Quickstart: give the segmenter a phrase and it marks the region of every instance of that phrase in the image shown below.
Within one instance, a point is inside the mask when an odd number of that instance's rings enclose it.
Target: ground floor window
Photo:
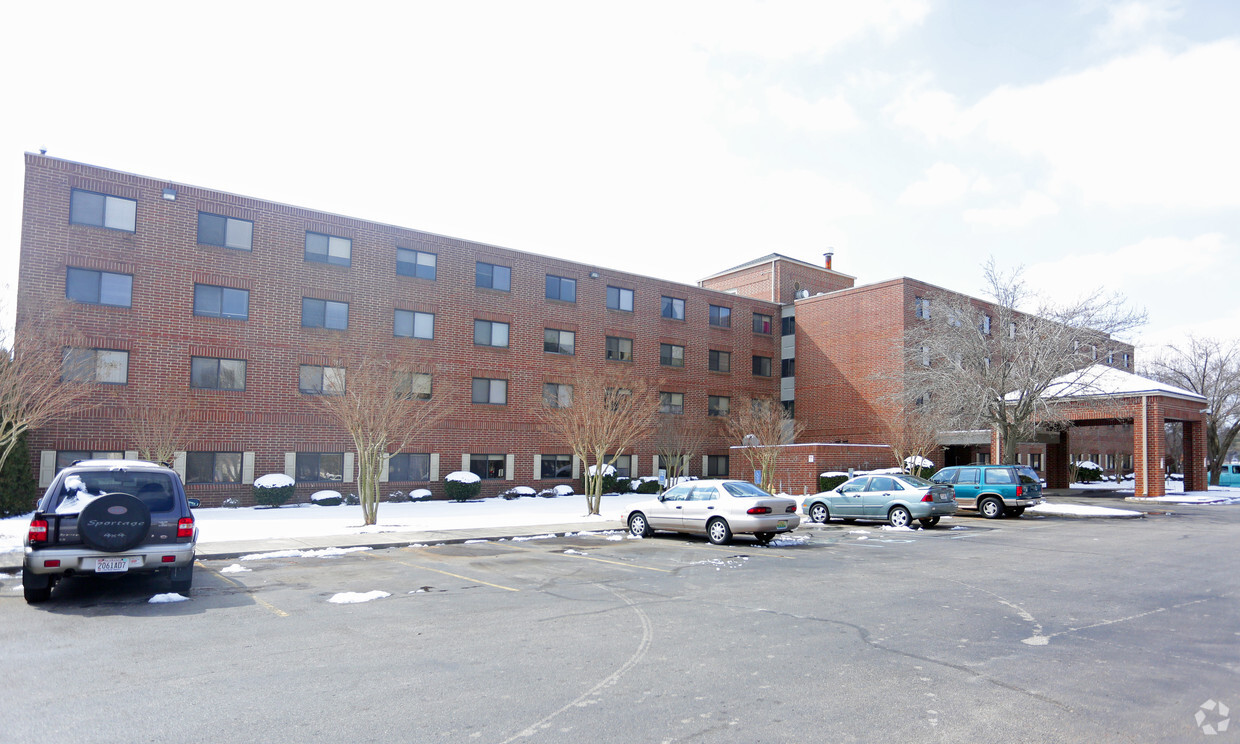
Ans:
[[[1042,453],[1030,453],[1030,467],[1037,471],[1042,471]]]
[[[540,472],[541,478],[553,479],[560,478],[572,478],[572,456],[568,454],[558,455],[549,455],[545,454],[541,456],[541,468]]]
[[[615,471],[615,477],[632,478],[631,459],[631,455],[617,455],[613,464]],[[604,462],[610,461],[611,457],[605,455]]]
[[[484,479],[502,479],[506,477],[506,456],[502,454],[486,454],[480,455],[470,454],[470,471]]]
[[[124,452],[94,451],[57,451],[56,456],[56,468],[57,472],[79,460],[124,459]]]
[[[706,477],[727,477],[729,474],[729,456],[725,455],[707,455],[707,468]]]
[[[186,452],[186,483],[241,483],[242,452]]]
[[[299,482],[332,481],[343,482],[343,453],[311,453],[297,452],[296,457],[295,479]]]
[[[430,455],[426,453],[400,453],[392,455],[389,459],[388,476],[389,481],[403,482],[410,481],[430,481]]]

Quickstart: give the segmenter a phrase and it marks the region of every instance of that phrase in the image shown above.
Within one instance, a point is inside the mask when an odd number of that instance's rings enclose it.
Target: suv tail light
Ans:
[[[179,519],[177,527],[177,538],[188,538],[193,536],[194,520],[192,517],[184,517]]]
[[[754,515],[771,513],[772,511],[771,507],[761,506],[755,506],[757,507],[752,507],[747,510],[747,514]]]
[[[1017,498],[1021,498],[1023,491],[1023,486],[1019,485],[1017,485],[1016,490],[1016,494]]]
[[[47,521],[43,519],[33,519],[29,525],[28,536],[29,543],[46,543],[48,539],[48,532],[49,526]]]

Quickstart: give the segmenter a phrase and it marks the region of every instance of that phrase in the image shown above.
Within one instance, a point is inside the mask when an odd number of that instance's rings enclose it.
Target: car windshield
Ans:
[[[156,472],[126,472],[122,470],[110,470],[75,473],[65,477],[51,507],[61,513],[75,512],[95,497],[113,493],[124,493],[132,495],[143,501],[152,512],[168,512],[174,509],[174,491],[171,479],[167,474]]]
[[[917,476],[909,475],[900,475],[896,478],[907,484],[917,488],[931,487],[934,484],[930,481]]]
[[[754,485],[747,482],[739,481],[733,482],[726,482],[722,484],[725,490],[734,497],[742,498],[771,497],[771,495]]]

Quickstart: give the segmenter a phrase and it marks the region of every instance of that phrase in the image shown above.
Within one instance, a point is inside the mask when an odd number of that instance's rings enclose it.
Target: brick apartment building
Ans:
[[[65,378],[101,382],[92,409],[31,434],[32,462],[43,484],[74,458],[133,456],[122,422],[127,411],[189,396],[198,414],[190,448],[175,461],[193,495],[209,506],[231,496],[247,498],[255,476],[280,471],[298,478],[300,496],[325,487],[347,490],[355,477],[348,435],[315,415],[307,399],[339,384],[338,373],[317,348],[357,340],[391,353],[412,350],[433,364],[429,391],[459,402],[443,423],[407,451],[394,455],[384,473],[389,490],[431,489],[436,495],[447,472],[471,469],[483,476],[484,496],[518,485],[548,486],[571,481],[580,471],[564,442],[551,441],[536,421],[543,400],[578,375],[623,368],[657,383],[666,412],[708,420],[754,398],[780,397],[807,429],[786,459],[789,492],[811,491],[820,470],[893,464],[878,427],[876,372],[903,364],[898,345],[914,315],[915,298],[937,288],[907,278],[857,287],[854,278],[832,269],[830,253],[821,267],[774,253],[712,276],[693,286],[36,155],[27,153],[18,300],[18,327],[53,307],[66,306]],[[719,425],[702,457],[689,465],[692,475],[748,476]],[[657,473],[658,457],[650,444],[622,453],[621,472],[637,477]],[[967,462],[985,458],[988,443],[969,441],[948,448],[944,455]],[[1035,465],[1045,450],[1036,443],[1022,448],[1022,456]]]

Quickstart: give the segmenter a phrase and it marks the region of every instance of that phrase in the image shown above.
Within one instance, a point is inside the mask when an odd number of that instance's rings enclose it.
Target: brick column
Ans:
[[[1133,425],[1134,437],[1134,463],[1135,497],[1156,497],[1165,495],[1165,471],[1164,467],[1165,445],[1165,423],[1162,406],[1162,398],[1151,396],[1138,403]]]
[[[1206,438],[1206,424],[1204,416],[1198,421],[1184,421],[1183,426],[1184,472],[1184,491],[1208,491],[1208,484],[1209,474],[1205,464],[1208,453]]]
[[[1055,443],[1047,443],[1046,448],[1046,461],[1044,465],[1044,473],[1047,483],[1047,488],[1061,489],[1069,487],[1068,457],[1069,453],[1069,434],[1067,430],[1059,432],[1059,441]]]
[[[992,429],[990,447],[991,448],[990,459],[990,464],[1004,464],[1003,460],[1004,454],[1003,448],[1004,444],[1002,437],[998,429]]]

